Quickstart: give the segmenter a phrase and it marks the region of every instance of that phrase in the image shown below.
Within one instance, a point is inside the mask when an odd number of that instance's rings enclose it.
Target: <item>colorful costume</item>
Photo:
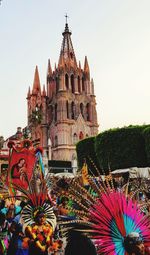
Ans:
[[[49,223],[44,224],[40,227],[39,225],[35,223],[35,224],[26,227],[25,232],[26,236],[30,238],[29,253],[30,254],[34,254],[34,253],[38,255],[43,255],[48,254],[48,247],[51,245],[52,241],[53,228],[52,227]]]
[[[14,148],[11,154],[10,167],[9,166],[10,171],[8,181],[10,181],[11,188],[15,195],[17,190],[25,200],[26,198],[27,205],[23,207],[21,214],[21,220],[23,220],[25,228],[25,234],[28,239],[29,247],[29,255],[34,255],[32,254],[41,255],[48,255],[48,249],[52,244],[52,235],[55,229],[56,225],[56,217],[51,206],[50,207],[50,202],[48,196],[48,190],[44,176],[44,171],[42,163],[41,150],[42,149],[38,148],[34,151],[32,144],[27,141],[24,142],[24,147]],[[18,182],[15,178],[15,181],[11,179],[12,168],[15,163],[22,161],[22,158],[26,160],[26,172],[24,176],[24,183],[22,179]]]
[[[38,194],[37,192],[36,185],[34,185],[34,180],[33,183],[29,184],[29,191],[27,191],[18,186],[18,189],[25,195],[28,200],[28,205],[26,205],[23,209],[21,214],[22,219],[26,225],[25,232],[26,236],[30,239],[29,244],[29,255],[34,255],[32,254],[41,255],[47,255],[48,249],[52,244],[52,235],[56,226],[56,217],[53,211],[53,209],[50,205],[48,200],[47,199],[47,188],[45,182],[44,178],[41,182],[40,192]]]
[[[97,194],[96,197],[79,184],[78,179],[72,180],[69,186],[68,191],[68,197],[74,200],[78,204],[79,208],[78,210],[73,210],[78,216],[79,220],[70,221],[66,222],[60,222],[61,233],[64,234],[69,231],[78,231],[86,234],[94,240],[95,245],[97,248],[97,254],[110,255],[123,255],[132,254],[132,251],[137,251],[133,254],[145,254],[144,251],[138,251],[138,244],[139,243],[146,247],[150,247],[150,219],[141,212],[139,207],[137,203],[132,201],[132,199],[125,196],[122,191],[116,191],[113,185],[113,180],[111,174],[108,176],[106,176],[104,182],[100,175],[95,182],[95,178],[88,176],[88,180],[89,184],[92,189]]]
[[[137,234],[137,237],[143,241],[145,246],[150,246],[150,222],[148,218],[146,218],[144,214],[140,212],[137,204],[132,202],[132,200],[128,199],[121,193],[113,191],[114,192],[107,193],[102,194],[100,198],[90,209],[90,221],[92,224],[92,229],[95,234],[94,238],[96,239],[95,243],[98,247],[99,254],[120,255],[124,255],[128,249],[129,243],[130,242],[129,237],[131,233]]]

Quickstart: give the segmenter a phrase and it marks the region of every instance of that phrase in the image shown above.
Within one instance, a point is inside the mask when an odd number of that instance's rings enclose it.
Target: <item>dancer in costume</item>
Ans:
[[[54,230],[52,225],[50,223],[46,222],[46,218],[44,208],[40,207],[38,209],[37,207],[33,213],[33,218],[35,221],[36,222],[26,227],[25,232],[26,236],[30,238],[29,249],[29,255],[35,254],[38,255],[48,255],[48,249],[51,244],[52,246],[52,235]]]
[[[18,162],[21,157],[22,160],[22,157],[26,158],[27,166],[24,182],[20,181],[12,181],[10,174],[7,182],[10,182],[12,191],[14,191],[14,195],[19,191],[20,197],[22,196],[25,200],[27,204],[21,212],[21,219],[25,228],[25,233],[29,241],[29,255],[34,255],[32,254],[41,255],[48,255],[48,249],[52,244],[52,236],[55,229],[56,223],[56,217],[51,206],[50,207],[50,202],[48,196],[48,190],[44,176],[44,172],[42,168],[42,174],[38,175],[37,179],[37,169],[41,170],[41,166],[40,168],[42,158],[41,155],[41,149],[36,148],[35,152],[31,145],[27,140],[24,144],[24,148],[19,148],[19,150],[13,149],[11,156],[11,163],[9,168],[11,171],[14,162]],[[39,175],[41,179],[39,186]],[[27,173],[30,172],[30,175]]]
[[[133,202],[131,198],[127,198],[122,191],[116,191],[113,185],[113,181],[110,174],[108,179],[107,175],[104,182],[100,175],[96,183],[93,178],[89,176],[88,179],[90,185],[93,190],[97,193],[97,197],[95,197],[91,194],[83,187],[79,184],[78,179],[72,181],[72,182],[69,186],[68,197],[72,198],[79,206],[79,210],[73,210],[79,218],[79,220],[64,222],[60,222],[61,230],[64,234],[69,231],[74,231],[74,229],[81,232],[81,230],[94,240],[95,245],[97,248],[97,254],[104,255],[148,255],[146,250],[150,245],[150,219],[140,211],[139,207],[137,202]]]
[[[92,224],[91,227],[93,231],[96,245],[98,246],[98,254],[121,255],[129,254],[142,255],[146,254],[144,248],[150,246],[150,222],[148,218],[142,213],[140,211],[137,204],[132,202],[129,198],[128,201],[122,193],[114,192],[107,193],[102,194],[99,200],[90,208],[89,213],[89,219]]]
[[[53,211],[53,209],[50,205],[48,198],[48,192],[46,184],[44,178],[41,180],[40,190],[37,191],[35,183],[36,183],[36,179],[32,179],[32,180],[29,184],[29,190],[25,190],[25,189],[17,185],[14,186],[26,197],[28,203],[23,209],[21,215],[23,221],[26,225],[25,232],[26,236],[30,239],[29,244],[29,255],[34,255],[32,254],[41,255],[47,255],[48,253],[48,248],[53,245],[52,244],[52,236],[56,226],[56,217]]]
[[[144,254],[148,255],[150,253],[146,253],[146,250],[144,245],[143,242],[142,238],[141,238],[139,233],[135,232],[132,232],[125,238],[124,243],[125,248],[128,253],[129,254],[133,255],[135,254],[144,255]]]

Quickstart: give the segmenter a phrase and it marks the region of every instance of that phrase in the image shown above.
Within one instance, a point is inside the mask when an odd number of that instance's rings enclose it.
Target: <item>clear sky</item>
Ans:
[[[16,132],[16,128],[20,126],[23,127],[27,124],[27,108],[26,97],[29,86],[32,86],[34,74],[35,66],[38,65],[41,84],[46,84],[47,61],[49,57],[53,68],[58,61],[62,40],[62,34],[65,24],[65,19],[64,15],[67,13],[69,17],[68,21],[70,30],[72,31],[72,40],[77,60],[80,60],[83,68],[85,54],[87,55],[91,73],[94,80],[97,105],[98,120],[100,126],[99,130],[102,131],[112,128],[138,124],[150,123],[150,0],[59,0],[55,1],[49,0],[3,0],[0,6],[0,134],[6,138]]]

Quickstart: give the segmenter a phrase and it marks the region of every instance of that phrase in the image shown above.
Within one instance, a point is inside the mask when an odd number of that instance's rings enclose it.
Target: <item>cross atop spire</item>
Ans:
[[[67,15],[67,12],[65,16],[66,20],[66,24],[67,23],[67,19],[70,17]]]

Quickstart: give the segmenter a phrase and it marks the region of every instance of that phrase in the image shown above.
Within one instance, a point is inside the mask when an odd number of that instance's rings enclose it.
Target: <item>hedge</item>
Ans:
[[[78,143],[76,148],[77,150],[78,164],[81,169],[85,158],[88,165],[90,169],[94,170],[90,161],[90,157],[99,169],[101,169],[105,172],[109,169],[111,170],[128,168],[131,167],[143,167],[150,166],[150,125],[144,125],[140,126],[130,126],[122,128],[111,129],[101,133],[95,137],[91,137],[83,140]]]
[[[145,140],[145,148],[147,159],[147,163],[149,167],[150,165],[150,126],[146,127],[143,131],[143,135]]]
[[[112,170],[133,167],[144,167],[148,164],[146,155],[145,146],[145,140],[143,134],[142,135],[143,128],[139,127],[134,127],[130,126],[132,127],[110,130],[98,135],[95,142],[97,156],[99,161],[100,167],[106,170],[109,168]]]

